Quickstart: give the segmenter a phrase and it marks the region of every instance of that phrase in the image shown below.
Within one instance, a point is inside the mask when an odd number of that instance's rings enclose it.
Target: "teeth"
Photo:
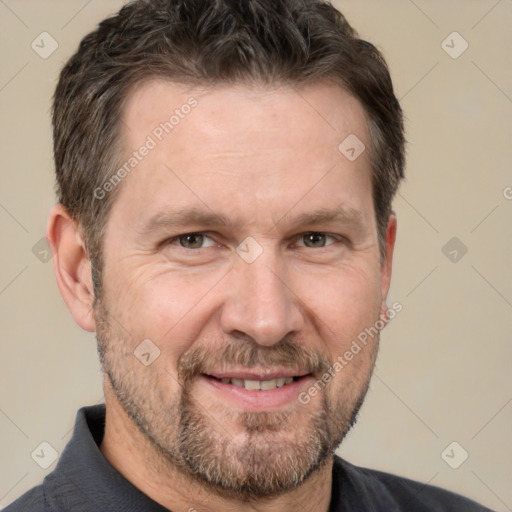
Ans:
[[[260,385],[260,381],[250,380],[246,380],[244,381],[245,389],[250,390],[259,390],[261,389]]]
[[[282,387],[293,382],[293,377],[284,378],[280,378],[261,381],[246,379],[238,379],[222,378],[221,382],[225,384],[231,384],[237,387],[244,388],[248,390],[271,390]]]
[[[261,381],[260,385],[260,389],[265,390],[271,390],[276,388],[277,387],[277,383],[276,379],[272,379],[272,380]]]

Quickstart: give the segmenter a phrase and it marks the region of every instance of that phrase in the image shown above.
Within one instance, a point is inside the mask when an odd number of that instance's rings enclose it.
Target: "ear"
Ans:
[[[392,212],[387,223],[385,238],[385,255],[381,265],[381,292],[382,296],[381,311],[380,317],[387,322],[387,305],[386,301],[390,286],[392,269],[392,264],[394,248],[396,239],[397,223],[396,215]]]
[[[74,319],[80,327],[87,331],[94,332],[96,329],[93,312],[94,298],[91,269],[91,264],[77,222],[73,220],[67,211],[61,204],[57,204],[51,210],[47,225],[46,236],[53,255],[53,260],[57,283],[61,294]]]

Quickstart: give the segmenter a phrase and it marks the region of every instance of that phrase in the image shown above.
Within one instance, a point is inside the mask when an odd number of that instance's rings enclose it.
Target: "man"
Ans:
[[[88,35],[62,72],[54,100],[54,136],[59,202],[50,215],[47,234],[53,251],[58,286],[77,324],[96,334],[104,376],[105,405],[79,410],[75,431],[55,470],[43,482],[5,510],[10,511],[275,511],[481,511],[487,509],[450,492],[354,466],[332,454],[353,424],[366,393],[378,350],[378,332],[397,309],[386,305],[397,226],[391,203],[404,171],[403,119],[384,60],[371,44],[360,40],[339,12],[320,0],[141,0],[131,3]],[[372,333],[358,344],[362,332]]]

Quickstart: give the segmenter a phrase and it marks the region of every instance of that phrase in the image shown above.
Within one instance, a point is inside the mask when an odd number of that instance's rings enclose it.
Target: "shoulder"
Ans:
[[[492,512],[491,510],[465,497],[444,489],[387,473],[355,466],[335,456],[333,479],[333,483],[341,487],[343,498],[362,500],[369,506],[369,510],[405,512],[412,510],[416,512],[457,512],[463,510],[467,512]]]
[[[5,508],[1,510],[4,512],[45,512],[46,508],[45,506],[44,493],[42,485],[40,485],[29,490]]]
[[[83,491],[81,484],[85,481],[90,481],[92,475],[99,473],[91,460],[93,456],[90,452],[95,449],[99,453],[96,442],[103,436],[103,432],[105,417],[105,405],[83,407],[77,412],[73,436],[62,452],[55,468],[46,476],[41,484],[29,490],[1,511],[6,512],[47,512],[77,510],[90,510],[90,493]],[[79,482],[78,486],[75,482]]]

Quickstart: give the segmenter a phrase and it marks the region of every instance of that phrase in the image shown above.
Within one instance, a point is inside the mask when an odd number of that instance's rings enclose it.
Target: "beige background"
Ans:
[[[395,201],[400,225],[391,300],[403,303],[403,310],[384,332],[378,368],[358,423],[339,452],[351,461],[449,488],[470,496],[497,511],[512,511],[512,371],[512,265],[512,201],[511,136],[512,100],[512,0],[339,0],[336,4],[363,36],[379,46],[387,58],[407,117],[408,153],[408,180]],[[45,262],[38,243],[43,236],[47,214],[54,201],[49,110],[57,73],[83,36],[106,15],[117,10],[123,2],[108,0],[0,0],[0,54],[1,150],[0,223],[2,246],[0,272],[1,357],[0,362],[0,508],[42,479],[55,465],[43,471],[30,455],[45,440],[60,453],[68,439],[77,408],[103,399],[94,337],[76,328],[56,289],[51,262]],[[443,50],[442,41],[456,30],[470,46],[455,60]],[[44,60],[30,46],[44,30],[58,42],[58,49]],[[470,455],[458,469],[452,469],[440,455],[453,440],[461,445],[448,453],[450,463],[460,462],[463,447]],[[461,50],[465,41],[454,35],[446,40],[452,54]],[[453,262],[441,250],[453,236],[460,240],[444,249]],[[461,242],[468,248],[462,258]]]

